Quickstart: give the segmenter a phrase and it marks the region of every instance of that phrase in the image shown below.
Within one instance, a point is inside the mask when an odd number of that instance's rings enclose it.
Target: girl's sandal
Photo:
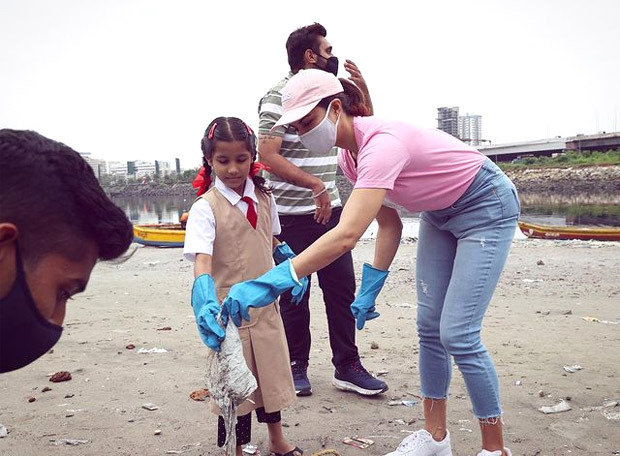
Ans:
[[[302,451],[299,447],[295,447],[294,449],[286,453],[271,453],[275,456],[302,456],[303,454],[303,449]]]

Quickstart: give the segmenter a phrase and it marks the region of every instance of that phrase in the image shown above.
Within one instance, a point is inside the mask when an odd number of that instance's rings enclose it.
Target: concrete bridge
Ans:
[[[477,148],[494,161],[507,161],[512,160],[520,156],[548,156],[570,150],[581,151],[590,150],[588,151],[597,150],[602,151],[620,149],[620,132],[608,133],[603,132],[593,135],[579,135],[571,137],[559,137],[547,139],[514,143],[482,145]]]

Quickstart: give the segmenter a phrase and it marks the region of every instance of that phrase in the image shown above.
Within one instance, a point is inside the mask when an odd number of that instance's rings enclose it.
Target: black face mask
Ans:
[[[321,68],[323,70],[331,73],[335,76],[337,76],[338,70],[339,62],[338,58],[334,56],[327,58],[324,57],[317,52],[315,52],[315,54],[325,60],[325,67]]]
[[[37,309],[27,284],[21,257],[16,246],[16,279],[11,291],[5,298],[0,299],[0,373],[11,371],[24,367],[44,354],[56,344],[62,334],[62,327],[51,323],[44,318]]]

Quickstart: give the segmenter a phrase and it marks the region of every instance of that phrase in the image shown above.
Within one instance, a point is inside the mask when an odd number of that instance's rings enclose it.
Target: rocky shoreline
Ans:
[[[566,168],[539,168],[512,170],[506,172],[520,192],[563,193],[571,194],[578,193],[620,193],[620,166],[594,166],[590,167]]]
[[[536,168],[513,170],[505,172],[515,184],[519,192],[528,193],[560,193],[569,195],[578,193],[599,194],[620,194],[620,166],[595,166],[591,167],[565,168]],[[140,184],[110,187],[105,188],[106,193],[114,198],[125,197],[179,197],[190,199],[194,197],[194,191],[189,183],[179,183],[171,185],[150,183],[145,185]],[[340,174],[337,178],[337,183],[343,202],[347,199],[351,190],[351,184]]]

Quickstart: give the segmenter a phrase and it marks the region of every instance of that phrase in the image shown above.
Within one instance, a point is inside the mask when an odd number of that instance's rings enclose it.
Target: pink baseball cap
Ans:
[[[283,89],[282,94],[282,105],[284,113],[276,123],[273,128],[283,125],[289,124],[302,118],[315,108],[322,99],[340,93],[344,91],[342,84],[333,74],[319,69],[308,69],[300,71],[289,80]]]

